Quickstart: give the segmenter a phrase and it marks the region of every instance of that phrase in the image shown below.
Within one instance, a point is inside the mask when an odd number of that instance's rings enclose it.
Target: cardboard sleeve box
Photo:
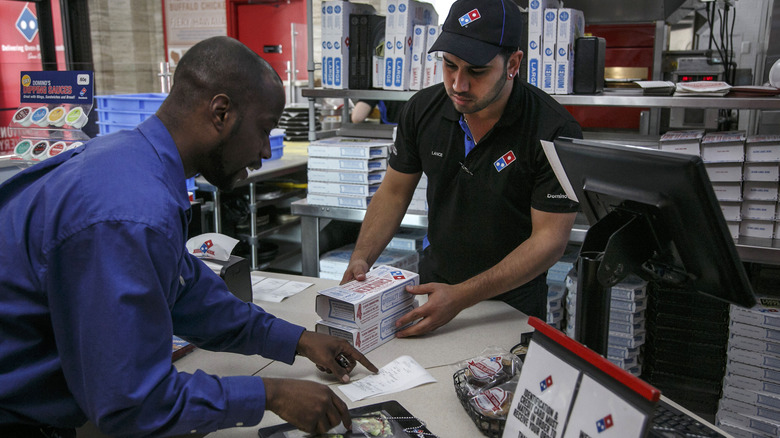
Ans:
[[[377,324],[387,316],[408,305],[413,296],[405,290],[406,286],[419,284],[419,276],[415,273],[390,266],[382,265],[368,272],[365,281],[352,281],[339,286],[328,288],[319,292],[316,298],[316,312],[323,320],[333,322],[348,327],[360,329]]]

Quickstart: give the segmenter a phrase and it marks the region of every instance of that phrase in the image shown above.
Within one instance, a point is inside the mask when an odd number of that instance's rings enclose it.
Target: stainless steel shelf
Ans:
[[[362,222],[365,216],[366,210],[361,209],[314,205],[308,204],[308,199],[302,199],[291,203],[291,213],[295,215],[338,220],[353,222]],[[401,226],[416,228],[427,228],[428,224],[427,212],[421,211],[408,211],[401,222]]]
[[[392,100],[405,101],[410,99],[417,91],[403,91],[381,90],[361,90],[339,89],[322,89],[318,88],[314,89],[301,89],[302,97],[327,98],[343,98],[358,99],[381,100]]]
[[[555,100],[564,105],[579,106],[601,106],[671,108],[711,108],[734,109],[780,109],[780,97],[758,97],[754,98],[734,97],[686,97],[664,96],[647,96],[631,93],[609,92],[596,95],[551,95]],[[339,98],[385,100],[399,100],[404,101],[410,99],[417,91],[365,90],[333,89],[303,89],[301,94],[305,97],[324,98]]]

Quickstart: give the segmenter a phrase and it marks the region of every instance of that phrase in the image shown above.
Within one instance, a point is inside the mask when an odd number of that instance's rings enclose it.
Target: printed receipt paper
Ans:
[[[502,438],[515,438],[519,437],[532,438],[580,438],[584,436],[604,438],[637,438],[641,436],[645,416],[608,389],[551,353],[537,343],[531,342],[511,406]]]
[[[371,375],[352,383],[339,386],[340,390],[353,402],[370,397],[398,392],[424,384],[435,382],[435,378],[413,359],[409,356],[401,356],[379,369],[379,373]]]

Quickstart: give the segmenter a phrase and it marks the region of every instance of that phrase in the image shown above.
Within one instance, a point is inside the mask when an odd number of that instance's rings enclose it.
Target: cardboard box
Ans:
[[[584,35],[585,20],[582,11],[569,8],[559,8],[557,12],[556,67],[555,94],[573,94],[574,54],[574,46],[576,39]]]
[[[724,378],[723,384],[754,391],[766,392],[774,394],[780,395],[780,384],[754,379],[729,372],[727,372]]]
[[[780,356],[780,343],[772,342],[764,340],[760,340],[743,336],[736,334],[730,333],[727,346],[751,351],[759,353],[765,353]]]
[[[307,196],[307,201],[309,205],[316,205],[340,207],[362,209],[366,209],[371,200],[371,196],[349,196],[329,195],[309,193]]]
[[[746,160],[753,162],[776,162],[780,161],[780,135],[753,135],[747,137],[746,144]]]
[[[727,353],[729,359],[735,361],[778,371],[780,371],[780,357],[775,355],[748,350],[740,349],[742,348],[729,347]]]
[[[743,177],[745,181],[756,181],[777,182],[780,178],[780,173],[778,163],[771,163],[767,162],[763,163],[759,162],[749,162],[744,164],[744,172]]]
[[[332,56],[332,62],[329,57],[329,72],[331,73],[329,77],[328,88],[343,89],[348,88],[349,68],[349,24],[350,14],[375,14],[376,10],[372,5],[360,3],[354,3],[347,1],[336,0],[322,3],[328,3],[327,11],[332,18],[325,24],[333,27],[329,32],[330,35],[328,47]],[[332,6],[332,14],[330,12]]]
[[[541,89],[549,94],[554,94],[555,90],[555,62],[557,29],[557,9],[546,9],[544,13],[542,40],[542,63]]]
[[[429,87],[442,81],[442,59],[439,52],[429,53],[428,52],[432,47],[441,32],[441,26],[437,25],[427,25],[426,28],[427,35],[426,40],[426,46],[422,53],[425,57],[422,88]]]
[[[780,384],[780,372],[770,369],[763,368],[727,359],[726,371],[731,373],[754,379],[765,381],[769,381],[775,383]]]
[[[395,17],[386,29],[386,42],[394,41],[392,47],[389,51],[386,44],[385,63],[385,79],[384,88],[391,90],[408,90],[410,83],[414,25],[435,25],[438,21],[438,15],[431,4],[412,0],[397,0],[394,10]],[[393,4],[388,3],[388,12]],[[386,70],[391,67],[389,72]]]
[[[659,141],[659,150],[688,154],[691,155],[700,155],[700,150],[701,140],[704,135],[704,130],[685,130],[683,131],[669,131],[663,134]]]
[[[370,185],[366,184],[345,184],[325,182],[308,181],[308,193],[311,194],[336,195],[357,196],[364,197],[370,197],[374,195],[379,185],[375,184]]]
[[[346,159],[332,158],[310,157],[308,161],[308,169],[331,170],[366,172],[382,170],[383,171],[387,169],[387,160],[384,158],[379,158],[367,160],[361,159]]]
[[[723,410],[740,414],[764,418],[771,421],[776,422],[780,421],[780,410],[777,410],[749,403],[724,396],[719,402],[719,410]]]
[[[780,397],[774,394],[763,392],[758,392],[732,386],[726,384],[723,388],[723,397],[725,397],[745,403],[757,406],[773,409],[780,409]]]
[[[743,163],[706,163],[705,166],[710,181],[715,182],[737,182],[743,180]]]
[[[360,184],[379,184],[383,180],[386,173],[385,171],[362,171],[358,172],[344,171],[310,169],[307,171],[308,181],[315,181],[341,183]]]
[[[742,201],[742,182],[713,182],[712,187],[718,201],[725,201],[738,202]]]
[[[418,251],[422,249],[423,241],[428,232],[424,229],[400,229],[395,234],[387,246],[387,248],[411,251]]]
[[[776,424],[752,415],[748,415],[732,412],[728,410],[722,410],[717,413],[716,418],[716,425],[723,421],[727,424],[744,430],[751,434],[760,434],[757,436],[764,436],[768,433],[772,436],[780,436],[780,429]]]
[[[540,32],[539,34],[529,35],[529,40],[527,54],[527,79],[528,83],[541,89],[542,65],[542,36]]]
[[[316,312],[323,320],[336,323],[351,328],[367,328],[382,321],[387,317],[409,306],[414,297],[405,290],[406,286],[419,284],[419,276],[415,273],[390,266],[380,266],[367,273],[365,281],[358,281],[354,280],[345,284],[321,290],[316,297]]]
[[[730,305],[730,316],[731,320],[747,324],[780,329],[780,309],[773,307],[769,307],[758,304],[757,305],[749,309],[734,305]]]
[[[741,202],[732,202],[724,201],[719,203],[719,205],[723,214],[725,220],[730,221],[741,221]]]
[[[748,219],[771,221],[775,220],[775,215],[777,204],[775,201],[761,201],[747,200],[742,202],[742,208],[741,212],[743,220]]]
[[[780,329],[774,329],[761,327],[750,325],[735,321],[730,321],[729,330],[731,334],[747,337],[763,341],[780,342]]]
[[[414,25],[413,35],[412,50],[410,76],[410,82],[409,86],[410,90],[421,90],[424,80],[424,67],[426,59],[427,37],[427,25]]]
[[[743,193],[744,199],[749,200],[774,201],[778,200],[778,182],[756,181],[745,181],[743,185]]]
[[[740,236],[761,238],[768,239],[772,239],[774,234],[774,229],[775,225],[774,221],[767,221],[748,219],[740,221]]]
[[[731,131],[727,132],[716,132],[705,134],[701,141],[701,159],[706,163],[722,163],[726,162],[731,163],[745,161],[745,134],[740,131]]]
[[[362,328],[351,327],[339,324],[331,321],[321,320],[316,323],[315,328],[315,332],[322,333],[341,338],[346,340],[359,351],[364,354],[387,342],[395,337],[395,333],[403,328],[397,329],[394,324],[404,315],[418,306],[417,300],[409,299],[406,305],[400,307],[395,311],[384,316],[381,320]]]
[[[324,139],[316,140],[308,146],[308,156],[313,157],[342,158],[363,159],[386,158],[388,153],[388,149],[394,143],[390,140],[338,136]]]

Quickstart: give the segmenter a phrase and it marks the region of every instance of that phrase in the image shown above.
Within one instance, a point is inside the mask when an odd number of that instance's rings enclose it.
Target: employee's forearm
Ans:
[[[373,264],[387,245],[398,228],[408,207],[409,201],[384,191],[380,188],[375,195],[367,210],[352,258],[365,260],[369,267]]]

